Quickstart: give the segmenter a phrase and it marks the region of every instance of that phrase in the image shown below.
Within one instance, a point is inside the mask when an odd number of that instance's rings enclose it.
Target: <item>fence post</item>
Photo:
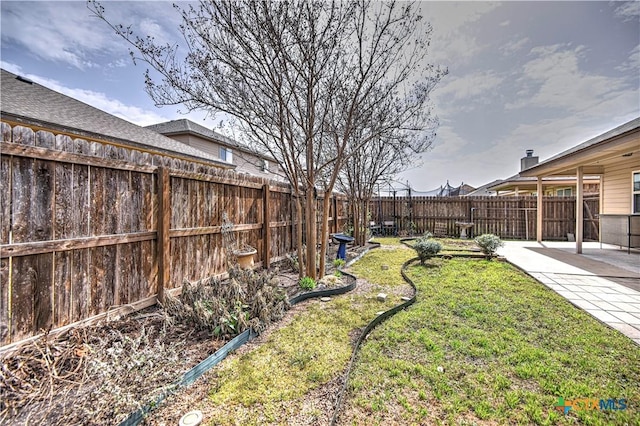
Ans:
[[[157,298],[160,303],[164,303],[164,290],[169,285],[170,275],[170,241],[169,234],[171,213],[170,196],[170,178],[168,169],[162,167],[157,170],[158,182],[158,213],[157,224],[158,222],[157,243],[158,275],[157,290]]]
[[[268,269],[270,266],[270,241],[271,237],[270,226],[270,219],[269,214],[270,210],[269,206],[270,202],[270,191],[269,184],[265,183],[263,186],[263,267]]]
[[[337,200],[335,195],[332,195],[333,215],[333,233],[338,233],[338,217],[337,204]]]

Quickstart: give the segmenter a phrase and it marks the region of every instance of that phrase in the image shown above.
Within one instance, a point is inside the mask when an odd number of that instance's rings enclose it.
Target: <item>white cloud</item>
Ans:
[[[32,74],[26,74],[22,71],[21,67],[15,64],[0,61],[1,67],[6,70],[15,74],[19,74],[35,82],[55,91],[59,92],[106,112],[141,126],[144,126],[168,120],[168,118],[155,112],[146,110],[139,107],[125,104],[118,100],[111,98],[104,93],[78,88],[73,88],[67,87],[55,80]]]
[[[50,61],[66,63],[74,67],[81,69],[91,68],[97,66],[91,58],[90,53],[110,50],[113,44],[113,38],[104,37],[104,33],[95,29],[96,19],[88,19],[89,13],[84,4],[79,2],[73,7],[59,7],[59,3],[51,2],[2,2],[2,43],[14,43],[39,58]]]
[[[82,70],[98,67],[101,60],[108,58],[112,64],[121,64],[122,58],[128,57],[128,44],[103,22],[92,14],[84,2],[23,2],[12,1],[1,3],[2,11],[2,43],[13,44],[18,48],[27,50],[30,54],[43,60],[67,64]],[[158,43],[171,39],[165,28],[171,28],[175,34],[179,17],[173,12],[170,2],[105,2],[107,18],[115,24],[131,25],[145,35],[155,36]]]
[[[493,71],[479,71],[460,77],[454,77],[451,79],[445,79],[434,89],[433,96],[440,101],[472,101],[472,98],[484,96],[493,91],[503,82],[503,78],[499,76]]]
[[[510,55],[520,50],[527,44],[531,41],[528,37],[524,37],[519,39],[510,41],[503,45],[499,48],[501,52],[505,55]]]
[[[615,15],[622,18],[624,22],[625,21],[637,20],[640,15],[640,2],[636,1],[630,1],[623,3],[615,9]]]
[[[640,74],[640,43],[630,52],[628,59],[619,66],[615,69],[622,72],[634,71],[636,75]]]
[[[504,27],[508,26],[509,24],[510,26],[510,22],[511,21],[507,20],[502,22],[499,24],[499,26]]]
[[[468,63],[485,47],[479,43],[477,37],[470,32],[472,24],[499,6],[499,3],[491,2],[421,2],[419,8],[426,21],[431,23],[433,27],[433,32],[430,57],[434,62],[447,64]]]
[[[517,81],[520,85],[519,90],[529,94],[526,98],[522,98],[507,105],[508,110],[525,107],[537,107],[557,109],[561,109],[567,112],[576,112],[590,109],[605,101],[622,96],[628,91],[628,87],[623,78],[612,77],[590,73],[580,68],[580,61],[585,51],[583,46],[574,47],[559,44],[550,46],[541,46],[531,49],[530,55],[535,57],[524,65],[522,75]]]
[[[146,36],[152,37],[156,43],[161,44],[166,44],[170,40],[170,36],[158,22],[152,19],[143,18],[139,25],[140,32]]]

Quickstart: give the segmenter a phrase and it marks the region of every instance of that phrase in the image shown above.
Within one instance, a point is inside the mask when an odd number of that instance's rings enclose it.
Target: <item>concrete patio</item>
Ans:
[[[498,251],[501,255],[536,279],[597,319],[627,336],[640,346],[640,252],[634,249],[628,254],[626,248],[591,242],[583,243],[583,254],[579,255],[575,253],[575,243],[564,242],[505,241],[505,246]]]

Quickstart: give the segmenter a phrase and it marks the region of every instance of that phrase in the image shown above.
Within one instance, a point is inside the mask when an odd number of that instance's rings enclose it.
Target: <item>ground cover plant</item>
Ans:
[[[376,328],[362,348],[349,385],[349,393],[339,424],[544,424],[638,424],[640,419],[636,405],[640,397],[640,352],[631,340],[603,325],[547,288],[505,263],[470,259],[434,259],[426,267],[415,264],[408,270],[418,289],[417,302]],[[561,398],[627,399],[629,407],[621,411],[573,410],[566,415],[555,408]],[[375,280],[362,271],[364,278]]]

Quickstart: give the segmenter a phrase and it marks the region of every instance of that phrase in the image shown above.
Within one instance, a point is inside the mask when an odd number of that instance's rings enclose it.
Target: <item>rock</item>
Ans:
[[[437,369],[438,372],[443,373],[444,371],[444,367],[440,366],[438,366]]]
[[[405,302],[409,301],[412,299],[409,297],[404,296],[400,298],[402,299],[401,300]]]
[[[387,265],[383,265],[385,264],[381,265],[381,270],[388,270],[389,268],[389,266]]]
[[[385,302],[387,297],[387,294],[383,293],[379,293],[377,296],[377,300],[383,302]]]
[[[376,313],[376,316],[382,315],[385,311],[380,311]]]
[[[331,301],[331,297],[323,297],[319,299],[321,300],[320,301],[324,302],[328,302]]]

